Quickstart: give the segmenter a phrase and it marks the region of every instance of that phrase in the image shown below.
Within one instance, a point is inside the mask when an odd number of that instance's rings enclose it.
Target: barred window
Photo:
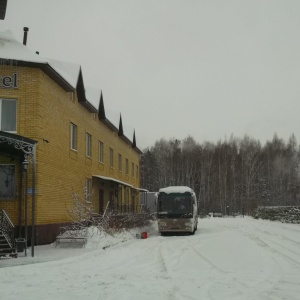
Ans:
[[[4,165],[0,165],[0,197],[2,198],[11,197],[15,197],[16,186],[15,181],[15,165],[6,165],[2,164]]]

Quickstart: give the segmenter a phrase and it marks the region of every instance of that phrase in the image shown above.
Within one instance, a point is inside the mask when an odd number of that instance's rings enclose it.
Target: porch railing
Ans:
[[[134,209],[133,205],[129,204],[113,203],[109,203],[108,208],[108,210],[112,212],[113,213],[133,213],[135,212]]]
[[[7,240],[7,241],[12,249],[13,248],[14,242],[14,225],[6,213],[2,208],[0,211],[0,230]]]

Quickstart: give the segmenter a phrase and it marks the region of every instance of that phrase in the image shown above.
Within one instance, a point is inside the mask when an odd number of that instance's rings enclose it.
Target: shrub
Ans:
[[[300,207],[283,207],[277,206],[279,207],[267,207],[254,211],[253,215],[253,218],[258,219],[265,219],[275,221],[280,221],[284,223],[295,223],[300,224]]]

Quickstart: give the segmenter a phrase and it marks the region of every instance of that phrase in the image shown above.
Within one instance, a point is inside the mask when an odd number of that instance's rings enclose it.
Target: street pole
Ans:
[[[25,256],[27,256],[27,249],[28,231],[28,169],[25,169]]]

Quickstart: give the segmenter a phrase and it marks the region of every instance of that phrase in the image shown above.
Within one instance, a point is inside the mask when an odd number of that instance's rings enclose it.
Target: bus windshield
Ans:
[[[171,193],[169,194],[165,193],[161,193],[158,198],[158,213],[161,215],[183,215],[192,214],[193,210],[192,203],[192,198],[190,194],[191,193]]]

